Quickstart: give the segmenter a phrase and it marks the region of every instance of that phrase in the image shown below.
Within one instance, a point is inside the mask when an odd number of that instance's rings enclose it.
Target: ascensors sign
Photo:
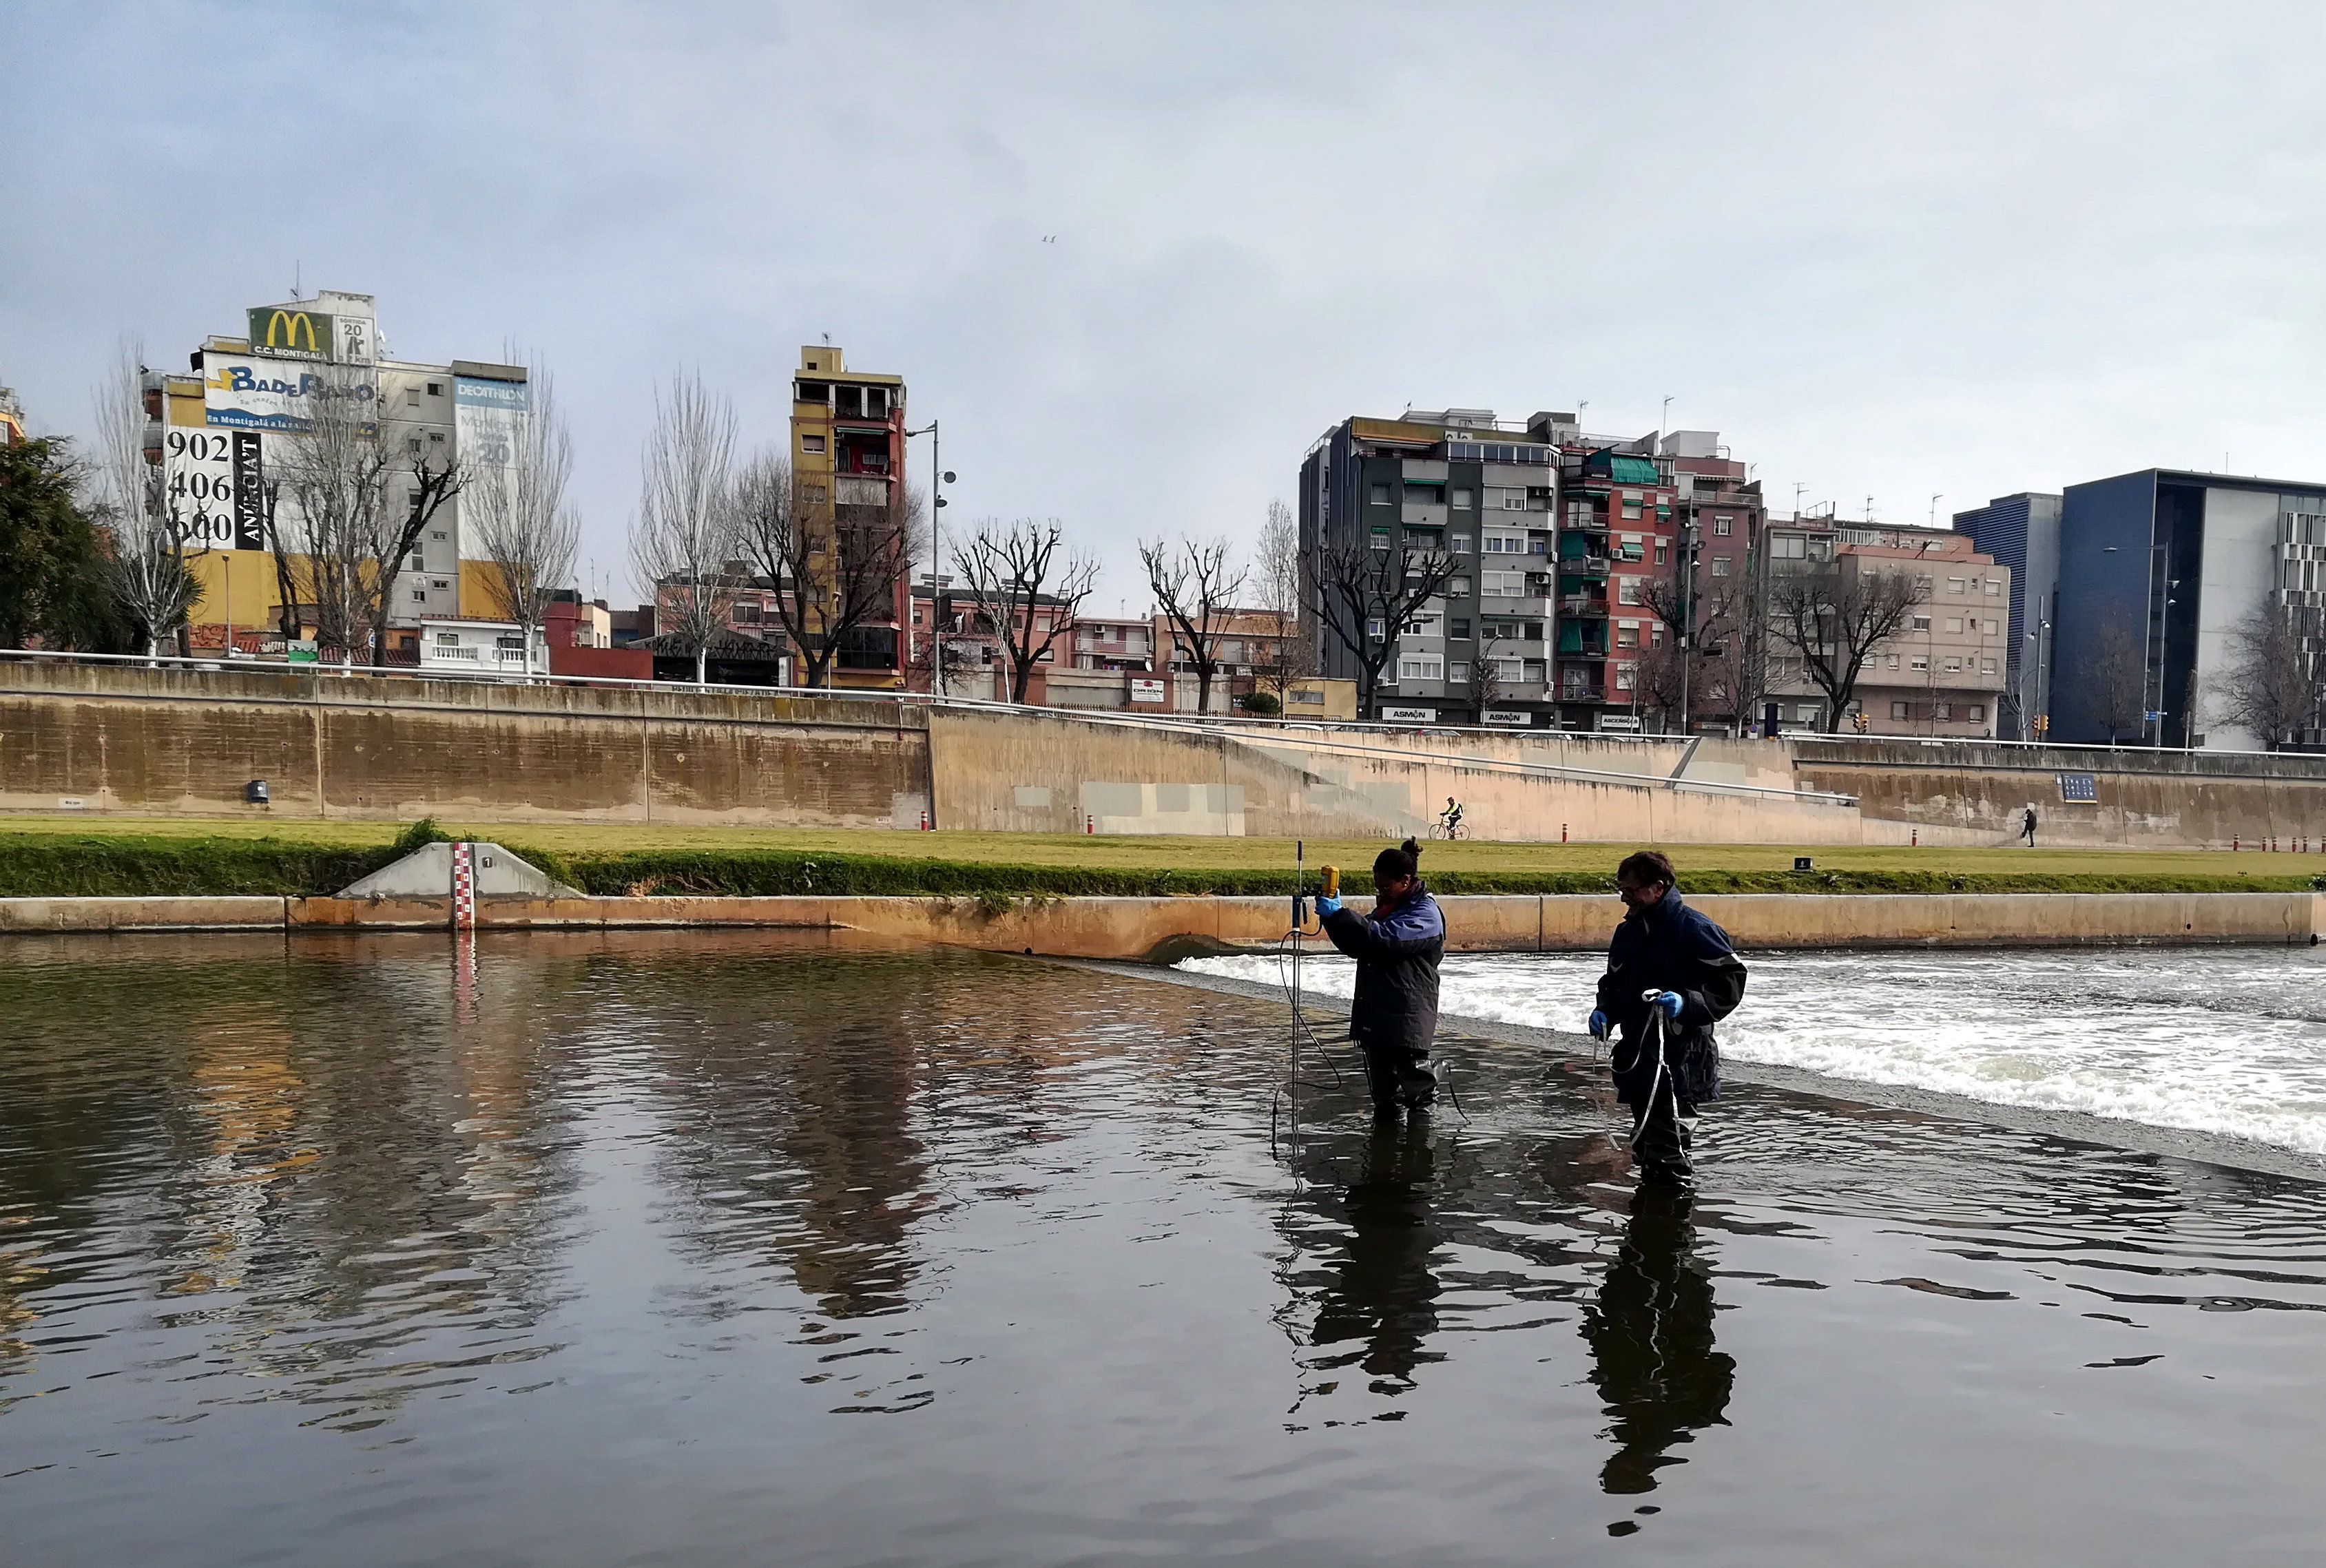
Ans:
[[[204,422],[214,428],[298,431],[310,428],[313,409],[330,397],[356,399],[368,420],[377,398],[368,371],[327,376],[293,362],[252,356],[235,356],[213,351],[205,353]]]

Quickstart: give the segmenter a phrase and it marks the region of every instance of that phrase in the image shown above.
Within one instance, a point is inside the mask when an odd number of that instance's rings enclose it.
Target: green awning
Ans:
[[[1652,484],[1658,483],[1658,475],[1653,459],[1632,456],[1610,455],[1610,478],[1616,484]]]

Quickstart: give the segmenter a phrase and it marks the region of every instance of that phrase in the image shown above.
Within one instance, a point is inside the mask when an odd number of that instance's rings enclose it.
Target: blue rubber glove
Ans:
[[[1668,990],[1660,994],[1655,999],[1653,1005],[1662,1009],[1670,1020],[1676,1021],[1680,1017],[1684,1005],[1683,998],[1677,993]]]
[[[1316,906],[1319,918],[1340,913],[1343,907],[1342,900],[1334,895],[1319,893],[1316,899]]]
[[[1608,1035],[1611,1021],[1604,1011],[1595,1010],[1590,1016],[1588,1023],[1589,1033],[1595,1040],[1605,1040]]]

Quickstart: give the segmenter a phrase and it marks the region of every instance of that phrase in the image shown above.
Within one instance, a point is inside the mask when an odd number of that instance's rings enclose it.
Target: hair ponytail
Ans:
[[[1409,838],[1398,848],[1383,849],[1376,858],[1372,870],[1377,880],[1395,880],[1419,877],[1418,861],[1421,848],[1414,839]]]

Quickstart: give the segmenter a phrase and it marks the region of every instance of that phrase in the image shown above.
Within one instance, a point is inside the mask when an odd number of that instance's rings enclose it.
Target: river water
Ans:
[[[2326,1191],[2315,1184],[1746,1086],[1721,1103],[1706,1191],[1692,1204],[1632,1192],[1586,1065],[1512,1047],[1457,1042],[1466,1118],[1376,1129],[1356,1084],[1312,1059],[1295,1142],[1283,1103],[1284,1009],[1261,1000],[983,955],[844,951],[767,934],[512,934],[460,945],[444,937],[16,939],[0,951],[0,1556],[19,1564],[1019,1564],[1146,1563],[2315,1563],[2326,1551],[2315,1483],[2326,1459]]]
[[[2326,946],[1750,954],[1747,1002],[1719,1032],[1725,1057],[2015,1105],[2246,1138],[2326,1156]],[[1604,962],[1597,954],[1455,956],[1442,970],[1443,1009],[1461,1016],[1583,1033]],[[1277,984],[1283,968],[1277,958],[1233,957],[1188,960],[1188,970]],[[1304,985],[1343,998],[1354,990],[1354,964],[1335,955],[1304,961]]]

